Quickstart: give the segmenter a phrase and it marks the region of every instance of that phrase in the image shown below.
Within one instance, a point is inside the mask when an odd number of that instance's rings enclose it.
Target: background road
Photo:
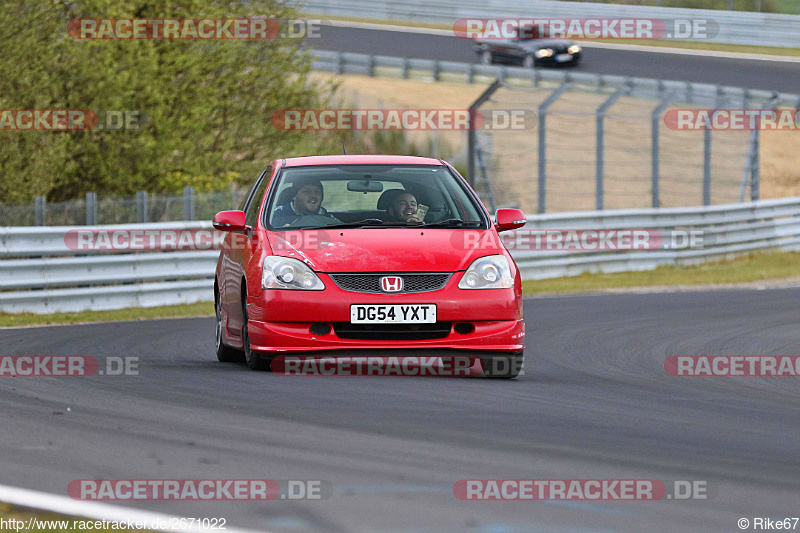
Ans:
[[[271,531],[469,531],[482,532],[553,531],[708,532],[737,531],[738,518],[797,516],[800,511],[800,398],[797,378],[675,378],[664,373],[663,362],[670,355],[800,354],[800,289],[558,297],[526,299],[527,374],[515,381],[435,378],[321,378],[285,377],[250,371],[244,365],[216,363],[213,351],[214,318],[188,319],[0,330],[0,350],[7,355],[139,356],[140,376],[69,378],[0,378],[0,483],[64,494],[70,479],[256,478],[328,480],[334,485],[334,497],[325,501],[223,502],[138,502],[132,506],[187,516],[226,517],[231,525]],[[470,478],[563,479],[632,478],[706,480],[712,499],[701,501],[611,502],[461,502],[451,493],[454,481]]]
[[[698,56],[692,55],[593,48],[584,48],[584,58],[575,71],[717,84],[790,93],[800,93],[800,62],[769,61]],[[309,41],[309,45],[321,49],[352,52],[469,62],[478,62],[478,57],[469,41],[452,36],[322,25],[320,29],[320,38]]]

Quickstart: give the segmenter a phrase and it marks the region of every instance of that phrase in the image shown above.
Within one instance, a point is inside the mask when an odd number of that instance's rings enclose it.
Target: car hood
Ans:
[[[266,233],[274,255],[296,258],[303,261],[316,271],[329,273],[344,272],[429,271],[436,272],[450,272],[464,270],[476,259],[483,256],[501,253],[502,248],[493,230],[470,230],[439,228],[354,228],[356,229],[283,231]]]

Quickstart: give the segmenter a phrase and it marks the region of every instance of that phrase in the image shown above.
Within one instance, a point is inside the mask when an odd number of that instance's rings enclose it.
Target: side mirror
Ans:
[[[234,210],[218,212],[214,217],[212,223],[213,227],[218,230],[232,232],[239,231],[243,231],[247,229],[244,211]]]
[[[527,222],[525,215],[521,210],[504,208],[502,209],[498,209],[496,213],[496,221],[495,226],[498,231],[504,231],[516,229],[523,227]]]

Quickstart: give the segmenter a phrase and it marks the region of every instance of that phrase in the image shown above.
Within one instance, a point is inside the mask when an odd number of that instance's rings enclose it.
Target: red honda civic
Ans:
[[[458,357],[480,359],[485,377],[518,377],[522,366],[524,343],[523,301],[519,271],[497,233],[525,225],[525,215],[518,209],[497,209],[495,223],[472,189],[451,165],[439,159],[405,156],[336,155],[277,159],[263,171],[239,210],[219,212],[213,219],[214,227],[228,233],[217,264],[214,287],[216,314],[216,348],[219,361],[245,360],[251,369],[267,369],[276,355],[333,356],[385,355],[436,356],[445,361]]]

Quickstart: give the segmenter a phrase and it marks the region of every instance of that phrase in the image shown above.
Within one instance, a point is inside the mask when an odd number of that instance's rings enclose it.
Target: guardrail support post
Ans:
[[[367,75],[371,77],[375,77],[375,59],[374,57],[371,53],[368,58],[367,71]]]
[[[571,83],[565,81],[556,90],[552,92],[538,108],[537,112],[538,116],[538,168],[537,191],[537,213],[545,213],[546,209],[546,115],[549,108],[562,94],[571,88]]]
[[[343,58],[344,53],[339,51],[336,55],[335,66],[335,71],[337,75],[339,75],[343,74],[344,69],[343,64],[344,63]]]
[[[46,198],[43,196],[36,196],[34,200],[35,218],[35,225],[40,226],[46,226]]]
[[[437,58],[437,60],[434,60],[433,71],[433,75],[434,81],[440,81],[441,77],[441,67],[440,62]]]
[[[184,192],[184,219],[190,221],[195,220],[194,205],[194,191],[193,187],[184,187],[183,194]]]
[[[94,192],[87,192],[86,195],[85,210],[86,208],[86,219],[85,221],[86,225],[97,225],[97,194]]]
[[[472,84],[474,83],[475,71],[475,65],[472,63],[468,64],[467,81],[468,84]]]
[[[630,91],[630,85],[628,86],[619,88],[607,98],[605,102],[597,109],[596,116],[596,210],[604,210],[604,120],[607,110],[616,103],[619,98],[624,94]]]
[[[409,77],[409,69],[410,71],[409,61],[408,57],[404,57],[402,61],[402,79],[408,79]]]
[[[147,191],[137,191],[136,196],[137,223],[143,223],[147,222]]]

